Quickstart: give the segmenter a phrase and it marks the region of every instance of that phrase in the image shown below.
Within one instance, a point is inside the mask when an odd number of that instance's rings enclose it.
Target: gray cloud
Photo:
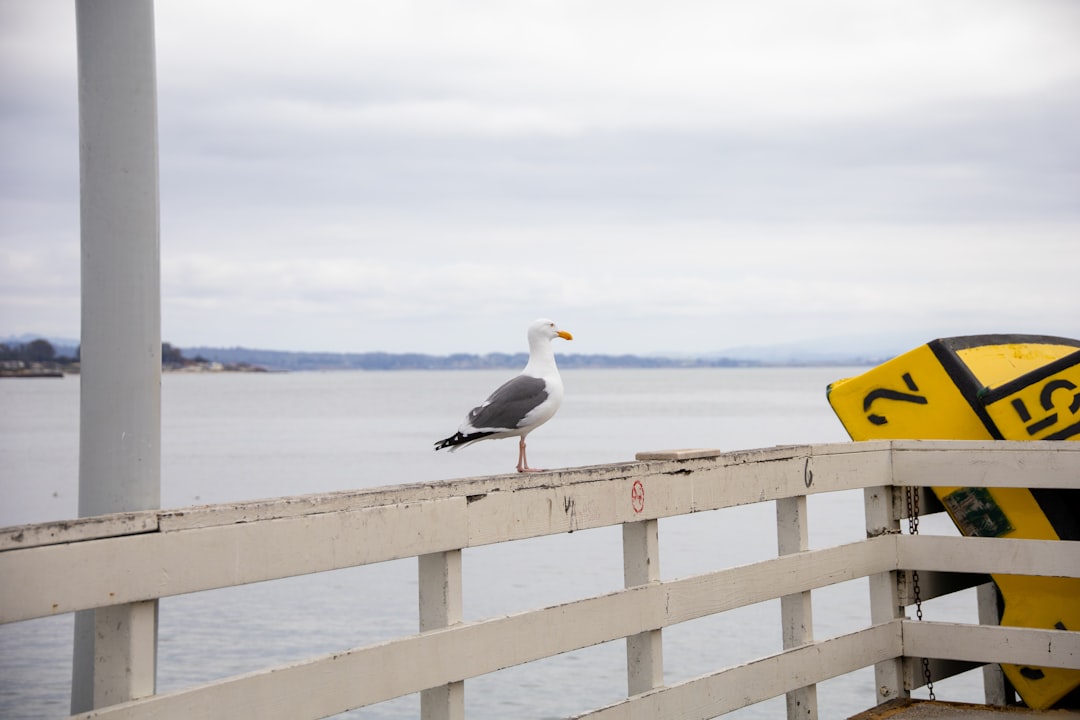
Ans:
[[[1080,12],[1072,2],[936,3],[693,3],[482,3],[395,5],[371,3],[261,3],[254,11],[208,2],[157,5],[164,332],[176,344],[239,344],[275,348],[437,351],[519,349],[519,328],[537,315],[554,315],[598,352],[685,351],[893,327],[929,336],[1007,329],[1077,334],[1069,257],[1080,223],[1080,52],[1073,34]],[[0,174],[0,331],[74,335],[78,328],[78,147],[73,14],[67,5],[0,0],[0,113],[5,167]]]

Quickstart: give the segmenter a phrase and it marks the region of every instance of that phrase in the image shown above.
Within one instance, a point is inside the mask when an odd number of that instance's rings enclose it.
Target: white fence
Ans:
[[[530,475],[501,476],[244,503],[118,515],[0,530],[0,619],[3,623],[97,608],[97,665],[114,668],[96,675],[95,710],[78,718],[320,718],[407,694],[420,693],[423,718],[463,718],[465,681],[488,672],[626,637],[628,699],[580,716],[590,718],[707,718],[786,693],[789,717],[816,718],[816,682],[875,665],[879,698],[867,698],[867,706],[906,694],[921,683],[920,657],[934,658],[934,679],[979,664],[999,662],[1080,669],[1080,632],[907,621],[905,570],[920,570],[924,597],[987,581],[984,572],[1080,578],[1080,548],[1076,542],[900,535],[904,488],[934,486],[1080,488],[1080,443],[895,441],[776,448],[743,452],[683,451],[639,455],[637,462]],[[418,557],[420,633],[161,695],[154,695],[152,629],[157,598],[409,557]],[[507,616],[462,623],[461,549],[615,524],[623,527],[625,590]],[[776,502],[779,556],[763,562],[662,582],[658,574],[658,519],[760,502]],[[663,628],[691,620],[780,597],[784,651],[671,686],[663,685]],[[807,550],[807,494],[854,489],[865,491],[867,540],[825,549]],[[810,590],[861,577],[870,577],[871,625],[855,633],[814,642]],[[931,494],[921,490],[923,507],[934,507]]]

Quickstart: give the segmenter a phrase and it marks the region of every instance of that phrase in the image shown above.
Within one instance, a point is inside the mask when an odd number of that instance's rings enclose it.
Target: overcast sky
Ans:
[[[156,3],[164,340],[180,346],[211,345],[293,350],[458,352],[521,351],[528,322],[545,315],[576,336],[560,353],[705,353],[734,347],[848,336],[869,346],[892,334],[911,346],[937,337],[995,331],[1080,335],[1080,3],[1070,0],[635,2],[380,2],[168,0]],[[0,0],[0,336],[27,333],[76,338],[80,328],[77,91],[73,0]]]

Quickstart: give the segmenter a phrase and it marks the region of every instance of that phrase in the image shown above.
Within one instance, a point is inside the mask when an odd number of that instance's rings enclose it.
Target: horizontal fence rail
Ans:
[[[1080,632],[906,621],[901,609],[912,601],[905,579],[907,570],[921,571],[923,599],[984,583],[988,573],[1080,578],[1079,542],[902,535],[898,532],[904,488],[921,488],[927,509],[936,506],[926,486],[1037,487],[1080,490],[1080,443],[895,441],[784,447],[729,453],[701,450],[640,454],[636,462],[528,475],[500,476],[182,509],[144,512],[0,529],[0,621],[6,623],[417,556],[421,575],[420,613],[422,633],[102,708],[78,717],[125,718],[247,717],[318,718],[421,691],[425,717],[461,717],[462,682],[497,670],[627,637],[630,697],[581,718],[710,717],[787,693],[790,716],[817,717],[813,689],[820,681],[876,665],[879,685],[898,695],[911,690],[910,659],[925,657],[960,665],[1001,662],[1080,669]],[[624,527],[625,590],[477,622],[460,622],[461,549],[617,524]],[[760,562],[662,582],[655,570],[657,520],[680,515],[776,500],[780,556]],[[661,631],[673,625],[779,597],[784,600],[785,651],[671,686],[663,686]],[[806,495],[860,489],[866,496],[867,540],[829,548],[805,549]],[[862,577],[871,578],[872,625],[849,635],[814,642],[811,622],[810,591]]]

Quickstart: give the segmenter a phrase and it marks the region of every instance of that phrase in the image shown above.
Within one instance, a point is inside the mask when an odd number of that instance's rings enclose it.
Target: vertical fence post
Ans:
[[[867,538],[899,533],[899,517],[895,512],[894,485],[864,488],[864,500]],[[869,576],[869,585],[871,620],[873,624],[885,623],[904,616],[904,606],[898,582],[899,573],[894,571]],[[904,681],[904,658],[894,658],[875,664],[876,703],[880,703],[911,695]]]
[[[1010,699],[1011,687],[998,663],[988,663],[982,667],[985,701],[987,705],[1003,707],[1007,705]],[[1000,610],[997,590],[994,583],[990,582],[976,587],[978,622],[983,625],[998,625],[1000,621]]]
[[[462,559],[460,549],[418,556],[419,622],[421,632],[450,626],[462,621]],[[421,720],[464,720],[464,681],[458,681],[439,687],[421,691]]]
[[[624,583],[627,588],[648,584],[660,580],[658,534],[658,520],[652,519],[623,524]],[[635,695],[663,686],[662,631],[657,629],[626,637],[628,694]]]
[[[776,503],[778,554],[783,555],[809,550],[807,511],[807,497],[803,496],[777,499]],[[813,626],[811,592],[807,591],[781,597],[781,611],[783,648],[787,650],[813,642]],[[816,685],[809,685],[787,693],[787,720],[805,719],[814,720],[818,717]]]
[[[152,0],[76,0],[79,113],[82,324],[81,330],[79,515],[83,517],[123,511],[155,509],[160,506],[160,401],[161,367],[158,165],[154,9]],[[151,694],[155,691],[157,624],[156,600],[77,613],[74,640],[71,710],[74,714]]]

